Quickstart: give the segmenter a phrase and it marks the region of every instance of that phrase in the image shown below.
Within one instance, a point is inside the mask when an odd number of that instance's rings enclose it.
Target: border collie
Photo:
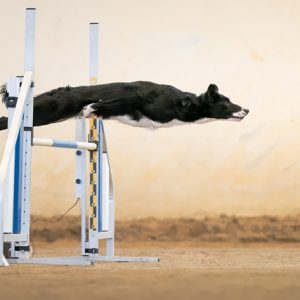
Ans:
[[[70,87],[61,87],[39,95],[34,98],[34,107],[33,126],[40,126],[62,121],[74,117],[82,117],[86,118],[95,117],[103,119],[112,119],[129,125],[154,129],[162,127],[168,127],[180,124],[203,123],[215,120],[226,120],[241,121],[250,111],[232,103],[229,99],[218,92],[218,87],[214,84],[210,84],[206,92],[198,96],[192,93],[182,91],[170,85],[165,85],[142,81],[129,83],[114,83],[90,86]],[[0,117],[0,130],[7,129],[7,117]],[[3,102],[6,103],[9,96],[4,86],[1,92],[3,98]]]

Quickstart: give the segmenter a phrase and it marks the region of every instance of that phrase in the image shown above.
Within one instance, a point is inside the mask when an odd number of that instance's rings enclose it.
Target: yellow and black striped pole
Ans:
[[[97,162],[98,150],[93,150],[95,151],[90,151],[89,164],[89,184],[90,188],[89,215],[89,228],[92,230],[97,230],[97,180],[98,182],[97,175]],[[90,142],[98,142],[98,137],[97,120],[96,118],[93,118],[89,119],[89,138]]]
[[[87,251],[91,254],[97,254],[99,251],[98,238],[97,234],[99,229],[98,222],[98,211],[99,202],[101,195],[99,195],[99,179],[101,180],[99,172],[99,164],[101,163],[99,160],[99,151],[101,151],[99,144],[98,123],[100,122],[95,118],[90,118],[89,121],[89,141],[94,142],[98,144],[97,150],[90,151],[89,156],[89,227],[88,225],[89,233],[89,243]],[[89,63],[89,80],[91,86],[97,84],[98,78],[98,66],[99,34],[98,23],[90,23],[90,30]]]

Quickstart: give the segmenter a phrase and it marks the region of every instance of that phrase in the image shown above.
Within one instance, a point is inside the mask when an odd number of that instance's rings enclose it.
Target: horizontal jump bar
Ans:
[[[33,138],[33,145],[36,146],[56,147],[61,148],[79,149],[90,150],[96,150],[97,148],[97,144],[95,143],[83,142],[73,141],[61,140],[57,140],[42,138]]]

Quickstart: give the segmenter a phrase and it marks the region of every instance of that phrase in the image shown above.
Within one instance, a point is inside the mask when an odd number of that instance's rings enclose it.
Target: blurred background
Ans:
[[[25,7],[37,7],[36,32],[35,93],[39,94],[53,88],[69,85],[75,86],[88,84],[88,23],[95,21],[100,23],[100,83],[143,80],[173,85],[180,89],[198,94],[204,92],[210,83],[217,83],[221,92],[237,103],[250,110],[250,114],[240,123],[223,121],[200,125],[189,125],[151,131],[119,124],[113,121],[105,121],[108,143],[116,188],[117,220],[150,217],[164,218],[173,217],[188,217],[197,218],[222,214],[250,216],[265,215],[282,215],[299,213],[300,170],[298,133],[300,122],[298,87],[300,83],[300,33],[300,2],[296,0],[211,1],[207,0],[161,1],[113,0],[109,1],[93,0],[29,1],[11,0],[1,2],[0,21],[1,33],[0,82],[4,83],[10,76],[21,75],[23,70]],[[32,209],[34,214],[50,216],[63,213],[74,201],[74,152],[70,150],[43,148],[33,148]],[[63,138],[72,139],[75,133],[74,120],[35,129],[35,137]],[[0,135],[0,154],[2,154],[7,133],[2,131]],[[5,107],[1,104],[0,115],[6,115]]]

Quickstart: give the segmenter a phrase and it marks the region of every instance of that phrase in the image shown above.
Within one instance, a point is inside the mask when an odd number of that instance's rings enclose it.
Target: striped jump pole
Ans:
[[[97,255],[99,252],[99,241],[97,235],[99,227],[98,222],[101,211],[99,209],[99,205],[101,201],[101,193],[102,189],[98,187],[98,184],[101,180],[101,159],[102,145],[101,141],[102,137],[99,135],[100,131],[99,124],[100,126],[100,121],[95,118],[89,118],[89,141],[98,143],[98,151],[90,151],[89,156],[89,216],[88,214],[89,221],[88,226],[89,238],[89,242],[86,249],[86,253],[90,255]],[[95,85],[98,81],[98,70],[99,62],[98,58],[99,44],[99,23],[90,23],[89,28],[89,79],[90,85]]]
[[[105,240],[106,244],[105,255],[110,257],[114,257],[114,200],[111,171],[109,164],[106,142],[103,122],[96,118],[89,118],[89,141],[97,143],[98,147],[97,151],[90,151],[89,158],[89,183],[90,187],[89,204],[89,244],[86,251],[91,255],[99,254],[99,240]],[[99,23],[90,23],[89,68],[90,85],[97,84],[98,80],[99,50]]]

